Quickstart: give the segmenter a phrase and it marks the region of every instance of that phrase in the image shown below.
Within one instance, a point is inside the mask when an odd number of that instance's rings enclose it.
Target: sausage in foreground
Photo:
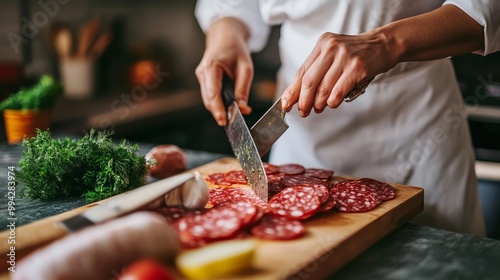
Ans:
[[[88,228],[70,235],[32,254],[21,261],[16,272],[12,274],[12,280],[44,280],[48,279],[55,280],[86,280],[90,279],[97,280],[106,280],[116,278],[125,266],[138,259],[146,257],[158,260],[172,260],[177,253],[179,244],[177,234],[166,222],[164,218],[155,213],[139,212],[106,223]]]

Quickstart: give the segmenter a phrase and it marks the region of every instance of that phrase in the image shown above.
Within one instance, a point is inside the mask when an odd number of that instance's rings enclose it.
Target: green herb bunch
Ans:
[[[98,201],[144,185],[146,180],[147,170],[145,158],[137,155],[139,149],[138,145],[132,145],[124,140],[120,143],[115,143],[110,137],[113,133],[91,131],[78,141],[67,138],[53,139],[49,131],[38,131],[36,136],[23,141],[24,150],[19,164],[21,170],[18,173],[18,181],[23,184],[20,189],[20,196],[32,199],[47,199],[83,195],[87,203]]]
[[[0,110],[9,109],[15,110],[30,109],[34,110],[41,109],[47,109],[52,108],[57,100],[63,93],[63,86],[48,75],[43,75],[38,82],[38,83],[31,87],[27,88],[23,88],[19,91],[0,103]]]

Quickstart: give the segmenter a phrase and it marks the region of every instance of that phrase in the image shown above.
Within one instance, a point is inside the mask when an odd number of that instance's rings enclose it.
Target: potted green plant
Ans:
[[[31,87],[21,89],[0,103],[0,111],[3,111],[8,142],[12,144],[20,142],[24,139],[36,135],[36,129],[45,130],[49,128],[51,111],[56,101],[63,93],[63,88],[61,84],[56,81],[49,75],[43,75],[38,82],[38,83]]]

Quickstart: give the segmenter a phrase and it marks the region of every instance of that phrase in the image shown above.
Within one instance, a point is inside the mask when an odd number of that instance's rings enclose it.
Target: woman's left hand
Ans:
[[[298,107],[301,117],[307,117],[313,107],[316,113],[322,112],[326,107],[337,108],[342,102],[344,98],[354,87],[358,83],[366,78],[371,78],[380,73],[386,72],[395,66],[397,59],[395,50],[391,49],[390,44],[386,38],[374,32],[369,32],[354,36],[326,33],[321,36],[313,50],[299,69],[291,83],[282,96],[282,106],[288,112],[294,104],[298,102]]]

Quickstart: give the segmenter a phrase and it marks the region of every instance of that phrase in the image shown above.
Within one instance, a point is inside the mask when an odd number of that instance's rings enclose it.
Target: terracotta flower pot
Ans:
[[[32,137],[36,135],[36,129],[45,130],[49,128],[50,122],[50,111],[46,110],[14,110],[5,109],[3,112],[5,122],[5,126],[6,130],[7,140],[9,144],[13,144],[21,142],[23,139]]]

